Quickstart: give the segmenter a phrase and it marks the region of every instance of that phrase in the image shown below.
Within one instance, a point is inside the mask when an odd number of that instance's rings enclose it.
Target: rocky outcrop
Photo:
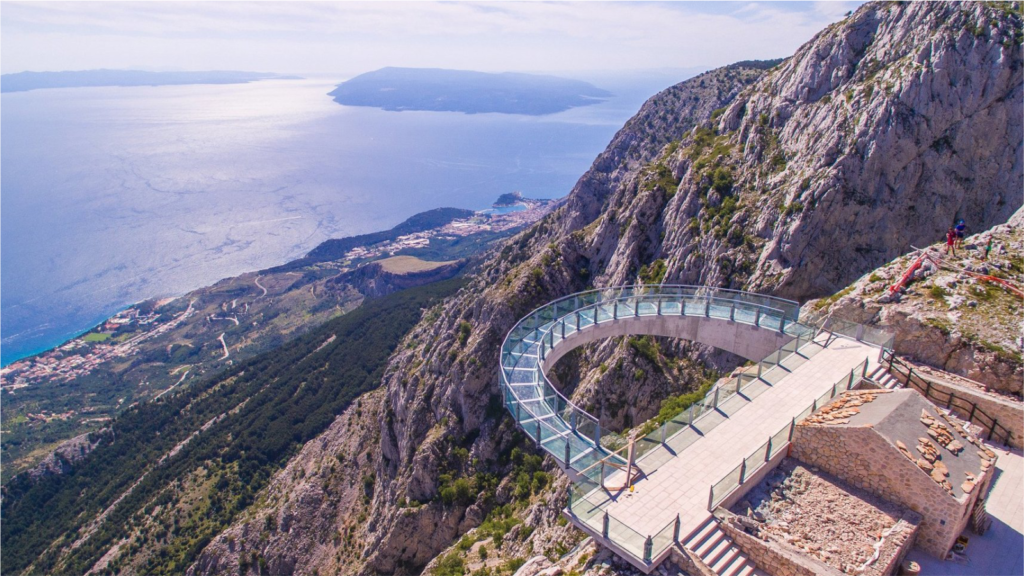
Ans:
[[[109,440],[111,434],[106,429],[98,432],[82,434],[62,443],[42,460],[37,466],[27,472],[32,481],[37,481],[44,476],[56,474],[64,474],[72,471],[74,463],[84,458],[104,440]]]
[[[865,275],[834,296],[809,302],[807,308],[815,317],[827,316],[882,327],[895,333],[895,351],[902,356],[981,383],[992,390],[1021,397],[1024,378],[1024,342],[1019,328],[1024,299],[1002,285],[982,277],[1005,279],[1019,286],[1024,286],[1024,210],[1020,210],[1010,222],[968,237],[956,255],[946,254],[944,244],[931,245],[925,251],[898,258]],[[904,287],[893,294],[891,289],[923,253],[928,255]],[[987,259],[983,255],[991,240],[992,248]]]
[[[800,299],[831,294],[863,274],[919,244],[930,242],[958,215],[983,228],[1004,221],[1021,205],[1022,65],[1018,15],[981,3],[872,3],[819,34],[793,57],[768,71],[748,66],[727,67],[695,77],[652,98],[612,141],[558,210],[503,245],[458,294],[426,314],[392,358],[383,379],[383,399],[377,414],[379,441],[373,448],[373,495],[357,550],[360,559],[350,564],[322,564],[349,573],[418,573],[462,534],[482,524],[499,505],[513,503],[517,518],[541,505],[548,519],[564,504],[564,493],[548,490],[541,504],[535,491],[528,506],[518,486],[522,471],[509,455],[522,442],[503,412],[495,373],[499,344],[517,319],[545,301],[585,288],[644,280],[752,289]],[[558,369],[580,402],[594,401],[598,383],[608,398],[634,405],[629,409],[601,411],[603,425],[628,426],[654,413],[669,381],[624,342],[586,348],[577,356],[587,363]],[[206,555],[203,573],[228,573]],[[269,534],[270,545],[281,551],[284,536]],[[608,377],[621,358],[623,378]],[[590,364],[612,360],[606,373]]]

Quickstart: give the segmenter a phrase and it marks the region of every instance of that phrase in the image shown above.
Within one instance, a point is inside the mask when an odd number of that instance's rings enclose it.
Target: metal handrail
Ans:
[[[888,362],[887,370],[890,374],[894,372],[905,378],[904,382],[897,381],[901,387],[909,387],[921,393],[928,399],[944,402],[946,410],[952,410],[957,400],[970,405],[970,410],[960,409],[965,412],[968,421],[987,429],[987,440],[1000,439],[1004,444],[1008,444],[1013,432],[999,423],[997,419],[987,413],[974,402],[951,391],[947,392],[935,389],[931,381],[915,373],[913,367],[900,360],[892,350],[885,350],[883,354],[883,363]],[[987,419],[989,423],[981,422],[979,416]],[[944,400],[940,398],[939,393],[947,396]],[[900,368],[906,370],[905,374]],[[996,430],[1001,428],[1002,432]]]

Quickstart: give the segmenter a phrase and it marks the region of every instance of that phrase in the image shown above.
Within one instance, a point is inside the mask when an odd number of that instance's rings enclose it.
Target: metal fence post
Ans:
[[[577,430],[577,424],[576,411],[574,408],[570,413],[570,426],[573,431]]]
[[[739,484],[742,485],[746,478],[746,459],[741,461],[740,471]]]
[[[718,408],[719,394],[720,387],[716,387],[714,391],[713,406],[716,410]]]
[[[600,467],[600,485],[602,489],[604,488],[605,468],[605,463],[602,459]],[[607,523],[607,512],[605,519]]]
[[[693,422],[693,414],[694,404],[689,405],[688,423],[692,428]]]
[[[652,551],[652,540],[651,536],[647,536],[644,546],[644,563],[651,563]]]
[[[603,517],[602,536],[606,539],[608,539],[610,519],[606,510]],[[603,480],[602,483],[603,485]]]
[[[521,404],[517,401],[515,404],[515,417],[517,422],[521,422]]]
[[[600,437],[601,439],[600,425],[599,421],[595,423],[595,431],[594,442],[596,446],[600,447]]]
[[[762,376],[763,366],[763,362],[758,362],[757,366],[758,370],[757,371],[757,376],[759,380]]]
[[[729,321],[731,322],[735,321],[735,303],[734,301],[730,307],[730,312]]]
[[[542,441],[541,424],[539,420],[537,420],[536,423],[536,439],[538,447],[542,446]]]
[[[662,313],[662,299],[659,295],[659,297],[657,301],[657,314],[659,317]]]
[[[761,311],[760,307],[756,308],[755,317],[753,325],[756,326],[760,326]]]
[[[796,421],[794,416],[791,421],[790,428],[788,436],[788,441],[791,442],[793,437]]]
[[[680,516],[678,513],[674,524],[673,541],[677,543],[679,542],[681,526],[681,521]]]
[[[711,300],[709,296],[705,303],[704,317],[710,317],[710,304]]]
[[[767,448],[765,454],[765,460],[763,461],[767,462],[770,460],[770,456],[772,451],[773,438],[771,437],[770,437],[767,444]]]
[[[713,511],[714,497],[714,486],[712,485],[709,491],[708,511]]]
[[[659,428],[661,428],[661,442],[663,445],[666,441],[667,427],[667,425],[663,425]]]

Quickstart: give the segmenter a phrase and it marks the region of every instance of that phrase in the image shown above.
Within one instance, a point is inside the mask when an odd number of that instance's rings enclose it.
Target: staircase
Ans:
[[[718,576],[768,576],[755,565],[719,526],[719,521],[712,516],[684,542],[683,546],[698,556],[702,562]]]
[[[902,387],[902,383],[889,373],[888,369],[883,364],[879,364],[875,368],[866,378],[875,383],[880,387],[884,389],[894,389]]]

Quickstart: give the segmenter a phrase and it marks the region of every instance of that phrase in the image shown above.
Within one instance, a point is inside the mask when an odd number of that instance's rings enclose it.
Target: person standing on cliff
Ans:
[[[963,248],[963,244],[965,236],[965,232],[966,226],[964,220],[960,219],[957,223],[955,227],[956,237],[956,247]]]
[[[993,239],[994,238],[990,237],[986,246],[984,250],[983,261],[987,261],[993,246]]]
[[[955,258],[956,254],[955,252],[956,234],[954,227],[950,227],[947,232],[946,239],[946,253],[947,255],[951,253]]]

